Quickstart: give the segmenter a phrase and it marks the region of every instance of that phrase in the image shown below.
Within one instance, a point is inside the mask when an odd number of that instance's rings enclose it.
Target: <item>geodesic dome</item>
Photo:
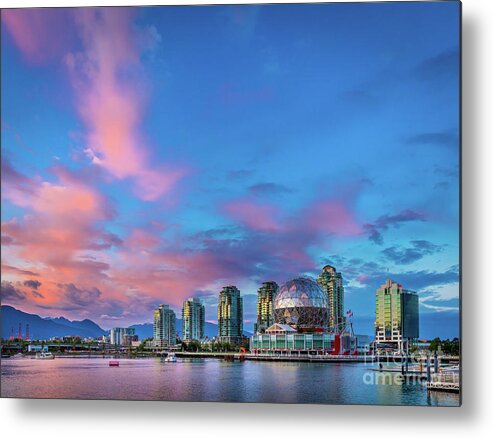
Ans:
[[[276,296],[274,303],[274,317],[276,323],[293,325],[298,328],[309,329],[320,328],[327,329],[329,318],[328,297],[325,291],[314,281],[308,278],[301,277],[289,281],[280,287]]]

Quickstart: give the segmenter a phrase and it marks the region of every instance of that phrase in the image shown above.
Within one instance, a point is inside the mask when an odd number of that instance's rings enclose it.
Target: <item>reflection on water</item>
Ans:
[[[428,392],[418,383],[407,384],[390,379],[384,384],[365,384],[369,364],[288,363],[247,361],[243,362],[227,362],[214,359],[180,359],[175,363],[164,363],[159,358],[145,359],[120,359],[120,367],[108,367],[108,359],[96,358],[71,358],[59,357],[51,361],[41,361],[29,359],[2,359],[1,382],[1,397],[151,400],[203,401],[359,404],[454,406],[459,405],[459,397],[455,394]]]

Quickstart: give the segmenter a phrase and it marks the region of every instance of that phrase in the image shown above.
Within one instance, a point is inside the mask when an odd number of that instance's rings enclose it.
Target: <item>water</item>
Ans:
[[[434,392],[427,393],[426,389],[418,383],[401,383],[393,379],[394,375],[370,372],[371,364],[358,363],[352,364],[258,362],[254,361],[228,362],[216,359],[180,359],[175,363],[164,363],[159,358],[137,359],[119,359],[120,367],[108,367],[109,359],[97,358],[78,358],[58,357],[54,360],[12,359],[1,360],[1,397],[151,400],[246,402],[303,403],[362,404],[445,406],[458,406],[459,398],[457,394]],[[375,384],[375,379],[387,375],[386,381]]]

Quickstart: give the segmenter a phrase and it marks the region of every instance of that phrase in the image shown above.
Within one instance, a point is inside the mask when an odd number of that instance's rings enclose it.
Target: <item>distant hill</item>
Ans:
[[[50,320],[58,324],[64,325],[68,327],[77,328],[83,330],[88,330],[95,333],[95,337],[101,336],[107,332],[94,322],[88,319],[85,319],[80,321],[74,320],[76,321],[71,321],[63,317],[56,318],[44,318]]]
[[[22,335],[25,336],[26,324],[29,324],[29,335],[31,339],[35,339],[44,340],[53,337],[72,336],[89,337],[100,337],[108,332],[104,330],[95,323],[87,319],[80,321],[71,321],[63,317],[55,318],[42,318],[38,315],[26,313],[7,305],[2,305],[0,310],[1,328],[1,338],[10,338],[13,327],[14,336],[17,336],[19,323],[22,325]]]

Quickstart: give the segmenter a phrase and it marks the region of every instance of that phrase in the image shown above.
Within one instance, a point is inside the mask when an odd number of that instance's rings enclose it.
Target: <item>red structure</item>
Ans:
[[[22,327],[21,323],[19,323],[18,330],[18,334],[17,339],[22,340]]]
[[[341,338],[340,334],[335,334],[334,345],[332,352],[330,353],[334,355],[339,355],[341,352],[341,346],[342,348],[341,342]]]

